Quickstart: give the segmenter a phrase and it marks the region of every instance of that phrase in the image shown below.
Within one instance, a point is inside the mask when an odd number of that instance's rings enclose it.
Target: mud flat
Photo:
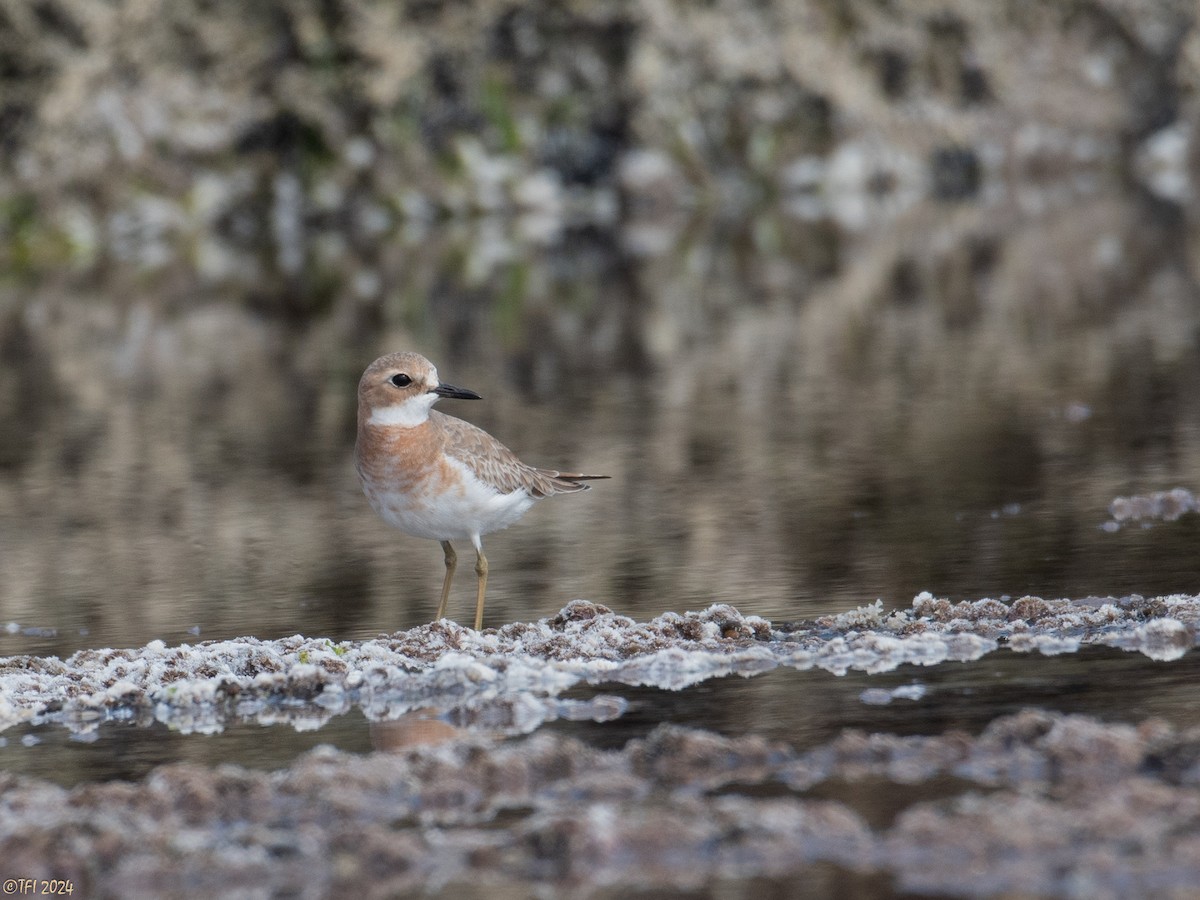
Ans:
[[[996,715],[977,731],[951,725],[932,735],[847,727],[810,745],[663,723],[616,746],[602,747],[550,722],[565,720],[611,730],[638,690],[695,691],[712,679],[793,669],[872,678],[904,666],[935,667],[995,658],[1029,663],[1105,646],[1143,655],[1168,669],[1194,645],[1200,597],[981,600],[956,604],[921,593],[907,609],[888,611],[880,603],[813,621],[775,624],[722,605],[639,623],[591,603],[575,600],[552,618],[479,632],[445,621],[359,643],[295,637],[80,652],[67,659],[15,656],[0,661],[0,729],[39,735],[60,730],[105,741],[114,729],[143,727],[214,733],[244,722],[312,730],[355,709],[370,722],[372,752],[355,754],[324,744],[273,770],[182,762],[156,766],[139,780],[62,784],[10,773],[0,774],[0,876],[69,879],[86,896],[209,892],[320,897],[347,890],[366,897],[425,891],[563,890],[594,897],[636,890],[715,891],[728,883],[805,884],[819,889],[1073,896],[1184,895],[1200,880],[1200,728],[1148,716],[1131,723],[1037,708]],[[924,697],[920,684],[863,692],[862,709]]]

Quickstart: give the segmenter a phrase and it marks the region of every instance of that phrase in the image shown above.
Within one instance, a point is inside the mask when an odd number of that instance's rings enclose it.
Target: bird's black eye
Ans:
[[[405,387],[411,384],[412,380],[409,375],[402,373],[397,373],[390,378],[389,380],[391,384],[397,387]]]

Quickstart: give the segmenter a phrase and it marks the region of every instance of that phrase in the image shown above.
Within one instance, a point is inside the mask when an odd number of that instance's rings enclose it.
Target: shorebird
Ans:
[[[358,385],[358,427],[355,454],[356,467],[369,503],[385,522],[409,535],[439,541],[444,553],[445,573],[435,621],[445,617],[450,587],[458,559],[451,540],[470,540],[476,551],[477,590],[475,628],[481,630],[489,565],[483,551],[481,536],[513,525],[539,498],[588,490],[587,481],[610,477],[565,472],[528,465],[491,435],[466,421],[432,410],[438,399],[481,399],[477,393],[440,382],[435,365],[415,352],[399,352],[380,357],[367,367]]]

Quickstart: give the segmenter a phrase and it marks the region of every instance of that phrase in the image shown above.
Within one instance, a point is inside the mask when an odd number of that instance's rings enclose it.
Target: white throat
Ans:
[[[414,427],[422,424],[428,420],[430,409],[439,398],[435,393],[425,393],[410,398],[400,403],[391,406],[376,408],[367,421],[368,425]]]

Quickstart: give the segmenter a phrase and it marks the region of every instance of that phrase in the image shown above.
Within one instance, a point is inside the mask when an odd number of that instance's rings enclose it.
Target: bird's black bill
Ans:
[[[472,391],[446,384],[439,384],[432,392],[443,398],[458,399],[482,399],[480,395]]]

